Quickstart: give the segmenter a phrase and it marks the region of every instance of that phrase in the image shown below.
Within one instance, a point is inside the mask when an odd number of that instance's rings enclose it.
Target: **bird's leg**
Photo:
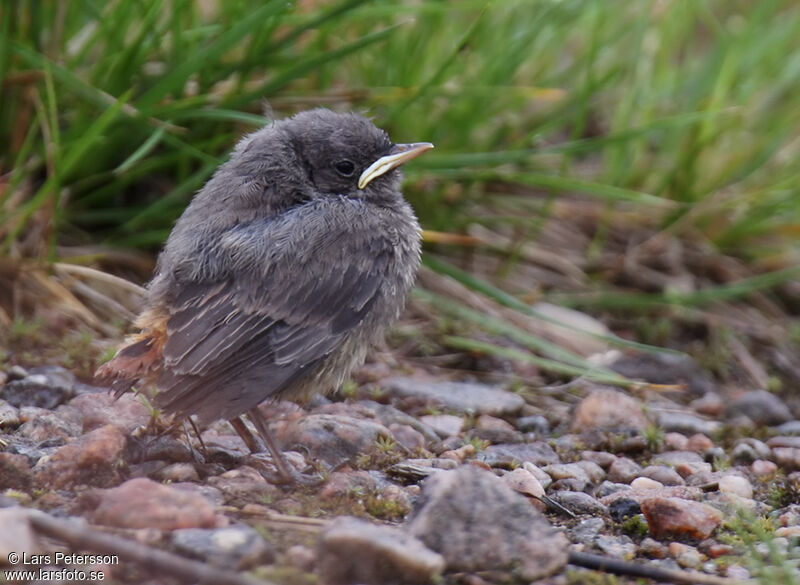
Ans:
[[[251,454],[261,452],[262,448],[258,443],[256,437],[251,432],[241,417],[237,417],[228,420],[229,422],[248,448]]]
[[[258,407],[253,407],[248,413],[248,415],[271,454],[274,463],[282,479],[287,483],[294,483],[296,479],[297,474],[291,471],[288,463],[281,452],[268,429],[266,422]]]

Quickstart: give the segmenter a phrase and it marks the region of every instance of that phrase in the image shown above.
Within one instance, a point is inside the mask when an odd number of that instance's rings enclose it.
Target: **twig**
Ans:
[[[111,284],[128,291],[141,297],[145,295],[146,289],[127,280],[105,272],[85,266],[66,263],[54,263],[53,266],[56,270],[83,276]]]
[[[646,578],[661,582],[674,583],[684,585],[756,585],[754,581],[735,580],[693,571],[676,570],[629,562],[603,556],[571,551],[568,555],[569,564],[606,573],[629,576]]]
[[[223,583],[230,585],[274,585],[274,583],[216,568],[206,564],[136,542],[87,527],[76,522],[57,519],[40,511],[29,510],[30,522],[34,529],[42,534],[63,541],[73,549],[86,550],[104,554],[117,555],[120,559],[136,563],[157,574],[173,576],[185,582],[212,585]]]

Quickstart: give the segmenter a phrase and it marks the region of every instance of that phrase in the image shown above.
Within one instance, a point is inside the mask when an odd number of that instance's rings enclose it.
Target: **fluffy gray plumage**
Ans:
[[[361,116],[317,109],[272,124],[242,139],[233,153],[195,197],[176,224],[158,260],[157,272],[148,288],[148,307],[168,313],[163,369],[157,380],[157,402],[166,412],[197,416],[202,421],[236,417],[271,397],[301,398],[311,392],[335,389],[364,358],[367,349],[399,315],[420,263],[420,233],[416,217],[399,190],[401,175],[397,168],[371,181],[363,191],[356,186],[361,172],[393,147],[386,133]]]

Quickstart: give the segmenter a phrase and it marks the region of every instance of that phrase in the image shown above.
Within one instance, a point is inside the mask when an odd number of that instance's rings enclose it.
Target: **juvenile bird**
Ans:
[[[268,399],[302,400],[315,392],[330,392],[340,385],[399,314],[416,275],[420,259],[420,227],[410,206],[401,195],[399,166],[433,147],[430,143],[393,144],[387,134],[359,115],[315,109],[275,122],[241,140],[229,158],[198,193],[176,223],[158,259],[156,272],[147,289],[146,306],[136,323],[141,332],[128,338],[114,358],[99,369],[95,376],[119,396],[138,382],[156,385],[155,404],[166,413],[184,417],[195,416],[201,424],[229,418],[240,433],[246,435],[240,415],[247,413],[267,446],[283,480],[292,481],[294,476],[269,432],[257,405]]]

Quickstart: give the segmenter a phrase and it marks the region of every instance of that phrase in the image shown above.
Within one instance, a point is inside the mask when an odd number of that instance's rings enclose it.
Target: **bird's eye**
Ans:
[[[337,172],[343,176],[348,177],[352,176],[355,170],[355,166],[354,163],[348,160],[343,160],[336,163],[335,166]]]

